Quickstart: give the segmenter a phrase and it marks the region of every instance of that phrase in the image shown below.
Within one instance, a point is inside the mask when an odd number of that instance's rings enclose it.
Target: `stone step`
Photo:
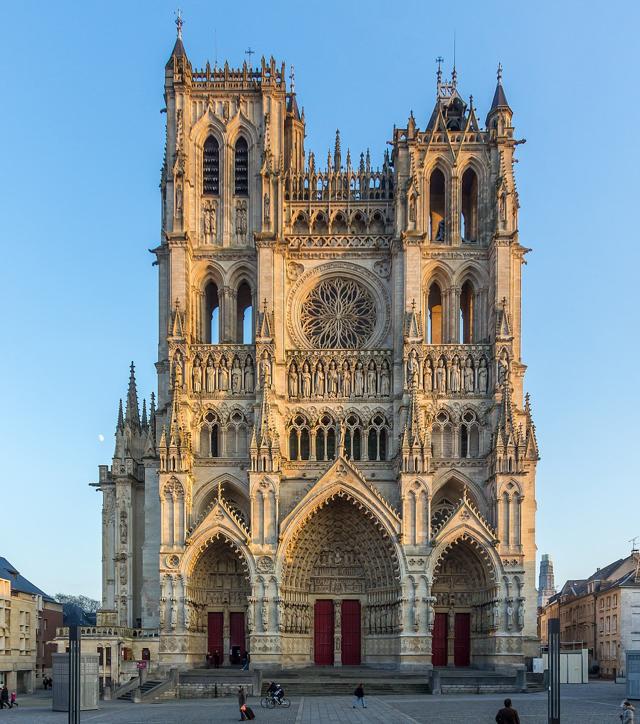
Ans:
[[[161,680],[147,680],[140,688],[141,693],[144,694],[163,683],[165,683]],[[118,697],[119,700],[128,701],[133,701],[133,699],[136,689],[133,689]]]

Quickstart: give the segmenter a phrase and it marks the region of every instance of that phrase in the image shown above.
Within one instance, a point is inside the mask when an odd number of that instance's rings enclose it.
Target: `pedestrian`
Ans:
[[[504,708],[500,709],[496,716],[495,720],[497,724],[520,724],[520,721],[518,713],[516,709],[512,707],[512,703],[510,698],[504,699]]]
[[[9,693],[5,684],[0,691],[0,709],[4,709],[5,707],[10,708],[9,699]]]
[[[206,657],[206,668],[211,668],[211,663],[212,657],[210,652],[207,652]]]
[[[357,704],[361,704],[363,708],[367,708],[366,707],[364,696],[364,692],[363,683],[359,683],[354,691],[354,695],[353,708],[356,708]]]
[[[249,670],[250,659],[250,655],[248,651],[245,651],[243,661],[243,665],[242,670],[246,671]]]
[[[18,706],[16,693],[14,690],[12,693],[11,691],[10,702],[10,708],[13,708],[14,706]]]
[[[240,713],[240,720],[245,722],[246,718],[245,712],[246,708],[246,697],[244,689],[241,685],[238,689],[238,701]]]
[[[629,700],[625,700],[623,703],[623,710],[620,717],[622,724],[634,724],[635,719],[634,715],[635,709]]]
[[[218,650],[216,649],[214,652],[213,656],[214,666],[215,668],[219,668],[220,662],[220,655]]]

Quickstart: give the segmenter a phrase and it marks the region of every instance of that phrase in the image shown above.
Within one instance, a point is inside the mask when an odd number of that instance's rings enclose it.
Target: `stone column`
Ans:
[[[334,667],[342,667],[341,654],[341,605],[342,601],[339,599],[335,599],[334,602]]]

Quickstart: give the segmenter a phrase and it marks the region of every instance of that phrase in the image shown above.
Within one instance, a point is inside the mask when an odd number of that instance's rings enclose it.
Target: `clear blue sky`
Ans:
[[[423,128],[431,112],[435,93],[435,56],[444,55],[449,72],[455,29],[460,90],[472,95],[483,119],[494,91],[496,63],[503,62],[506,93],[514,112],[518,136],[528,140],[518,151],[521,242],[532,249],[525,272],[524,355],[542,455],[538,476],[538,547],[554,559],[558,581],[583,576],[629,551],[629,538],[640,533],[638,472],[632,455],[638,450],[638,333],[633,326],[638,285],[638,183],[640,95],[637,91],[639,4],[631,2],[442,3],[406,2],[215,3],[182,1],[185,45],[194,66],[216,58],[240,65],[247,47],[296,65],[296,86],[307,117],[307,148],[324,156],[338,126],[353,155],[368,146],[379,161],[395,124],[404,124],[411,108]],[[0,416],[3,470],[0,503],[0,553],[46,591],[100,595],[100,496],[87,484],[97,477],[97,465],[111,461],[118,398],[125,393],[129,360],[136,360],[140,393],[147,396],[153,387],[157,336],[156,275],[148,249],[159,244],[159,180],[163,149],[163,71],[174,41],[174,4],[167,2],[60,2],[19,2],[6,12],[0,77],[2,146],[0,292],[4,317],[4,350],[0,358],[4,414]]]

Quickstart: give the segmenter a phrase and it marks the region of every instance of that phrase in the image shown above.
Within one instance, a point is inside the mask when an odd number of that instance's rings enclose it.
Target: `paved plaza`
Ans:
[[[253,698],[250,703],[257,715],[256,721],[283,724],[307,724],[311,722],[350,724],[475,724],[495,722],[495,715],[504,697],[495,695],[481,696],[406,696],[368,697],[366,710],[352,708],[350,697],[294,697],[291,709],[265,710]],[[137,705],[121,702],[103,702],[99,710],[82,714],[82,722],[113,722],[117,724],[222,724],[239,720],[236,699],[183,700],[154,704]],[[562,721],[573,724],[602,724],[619,722],[620,704],[624,696],[624,686],[606,682],[595,682],[587,685],[571,685],[562,687]],[[31,724],[67,724],[67,713],[51,712],[51,696],[41,693],[32,697],[23,697],[19,709],[0,711],[0,720],[14,720]],[[546,693],[536,693],[512,696],[523,724],[546,724]]]

